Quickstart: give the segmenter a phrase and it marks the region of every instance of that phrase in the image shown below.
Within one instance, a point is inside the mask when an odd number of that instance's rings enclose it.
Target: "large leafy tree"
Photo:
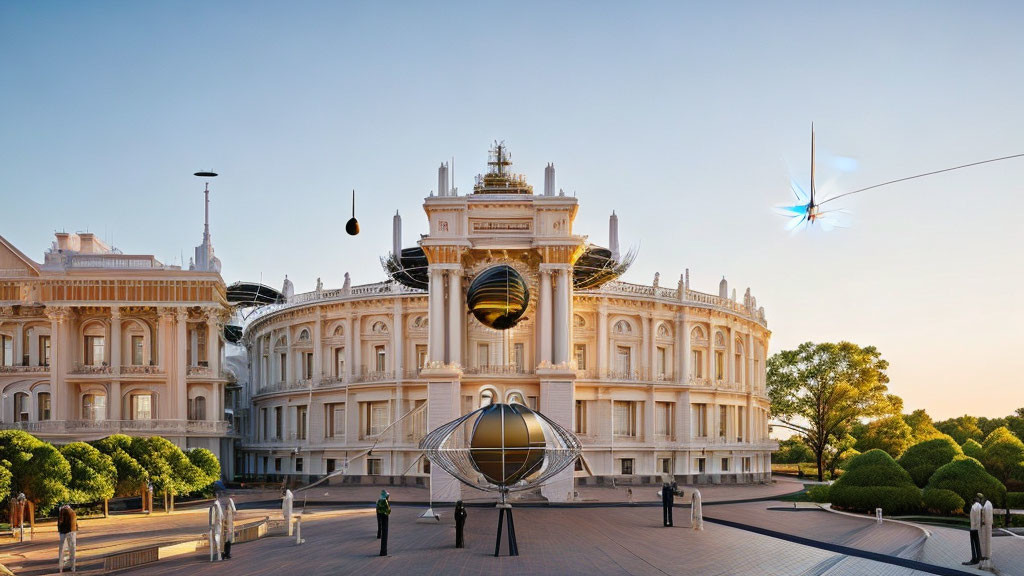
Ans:
[[[131,440],[130,453],[147,472],[154,489],[171,496],[173,504],[173,496],[177,494],[187,494],[195,489],[202,477],[202,472],[194,465],[180,448],[165,438],[155,436],[153,437],[136,437]]]
[[[857,439],[855,447],[859,452],[866,452],[873,449],[881,449],[894,458],[899,458],[912,443],[913,439],[913,431],[900,414],[894,414],[876,419],[863,426],[862,433]]]
[[[916,443],[935,438],[942,437],[943,433],[936,428],[933,420],[924,409],[918,409],[909,414],[904,414],[903,418],[906,423],[911,429],[914,441]]]
[[[888,379],[885,371],[889,364],[873,346],[862,347],[846,341],[837,343],[804,343],[794,350],[785,350],[774,355],[768,360],[767,385],[773,416],[777,425],[798,432],[815,455],[819,480],[823,479],[823,460],[828,449],[845,437],[849,427],[861,418],[869,418],[892,413],[891,399],[886,395]]]
[[[149,480],[148,472],[129,453],[132,443],[132,438],[126,435],[117,434],[96,441],[92,444],[101,452],[110,457],[116,469],[117,477],[115,492],[115,496],[134,496],[140,494],[143,487]]]
[[[203,448],[194,448],[187,451],[187,457],[200,473],[197,477],[192,489],[192,491],[196,491],[201,490],[220,479],[221,469],[220,463],[216,457],[210,450]]]
[[[68,487],[71,501],[78,503],[89,503],[108,500],[114,496],[117,479],[117,470],[111,458],[87,443],[81,442],[74,442],[60,447],[60,452],[69,463],[71,470],[71,481]]]
[[[954,438],[958,443],[962,445],[969,439],[973,439],[979,442],[985,437],[978,425],[978,418],[964,414],[966,415],[938,422],[935,425],[941,432]]]
[[[1013,482],[1024,482],[1024,443],[1004,427],[1000,427],[990,433],[983,444],[983,454],[982,461],[987,471],[1001,481],[1005,486]]]
[[[71,479],[71,468],[67,461],[55,447],[36,438],[21,430],[0,430],[0,460],[10,463],[11,482],[10,491],[14,493],[24,493],[31,502],[44,514],[60,501],[68,499],[69,494],[67,486]]]

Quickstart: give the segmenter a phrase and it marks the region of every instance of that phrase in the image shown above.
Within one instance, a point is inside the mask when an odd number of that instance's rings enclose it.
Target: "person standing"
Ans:
[[[455,548],[464,548],[464,529],[467,516],[468,515],[462,500],[456,502],[454,515],[456,526],[456,539]]]
[[[65,549],[67,549],[70,562],[71,571],[76,573],[76,544],[78,527],[76,514],[69,504],[64,504],[59,508],[58,519],[59,547],[59,554],[58,558],[59,570],[62,573],[65,566]]]
[[[703,531],[702,505],[702,498],[699,490],[694,489],[691,499],[691,525],[694,530]]]
[[[227,498],[227,504],[224,508],[224,548],[223,559],[231,559],[231,548],[234,536],[234,521],[237,510],[233,498]]]
[[[663,513],[663,527],[673,527],[673,520],[672,509],[674,505],[674,492],[672,487],[668,483],[664,483],[661,493],[662,497]]]
[[[982,508],[980,536],[981,552],[981,568],[987,568],[991,567],[991,554],[992,534],[994,518],[993,511],[993,506],[990,500],[985,499]]]
[[[961,564],[966,565],[974,565],[979,563],[981,559],[981,549],[979,532],[981,525],[983,509],[981,503],[983,499],[983,495],[979,493],[976,496],[973,504],[970,509],[969,515],[970,521],[970,536],[971,560]]]
[[[381,540],[380,556],[387,556],[388,525],[389,515],[391,511],[389,500],[389,494],[386,490],[382,490],[379,498],[376,503],[376,510],[378,527],[377,538]]]

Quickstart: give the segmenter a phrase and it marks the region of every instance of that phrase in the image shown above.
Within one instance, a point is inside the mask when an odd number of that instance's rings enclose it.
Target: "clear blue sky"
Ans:
[[[649,283],[657,270],[668,286],[689,266],[694,289],[714,292],[723,273],[740,292],[749,285],[767,312],[775,351],[809,340],[845,339],[878,346],[891,363],[891,390],[940,419],[962,413],[1001,416],[1024,404],[1022,272],[1024,161],[1002,163],[873,191],[841,203],[855,213],[849,230],[788,235],[770,206],[787,201],[789,176],[806,174],[809,123],[816,122],[820,147],[859,159],[860,171],[841,177],[834,190],[847,190],[910,174],[1024,150],[1023,4],[1013,2],[741,3],[495,3],[3,2],[0,12],[0,233],[38,261],[56,229],[90,230],[113,240],[125,253],[151,253],[172,264],[202,239],[202,184],[190,173],[207,168],[223,174],[213,183],[212,231],[226,281],[259,280],[278,287],[287,272],[299,291],[312,289],[318,276],[338,287],[346,270],[357,284],[383,279],[378,257],[390,249],[391,216],[397,208],[404,216],[406,246],[425,231],[421,200],[436,184],[436,165],[454,155],[457,186],[468,191],[493,139],[505,139],[520,170],[540,189],[546,162],[556,163],[559,186],[581,199],[576,231],[605,244],[609,212],[618,211],[623,244],[639,246],[640,255],[626,280]],[[363,234],[353,239],[342,232],[354,187]]]

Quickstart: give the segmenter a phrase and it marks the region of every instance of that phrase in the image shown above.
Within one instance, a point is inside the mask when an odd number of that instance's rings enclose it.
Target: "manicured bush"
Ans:
[[[71,479],[71,468],[67,461],[53,445],[42,441],[21,430],[2,430],[0,434],[0,460],[10,462],[11,481],[10,492],[15,494],[22,492],[37,508],[38,513],[45,514],[59,502],[67,499],[69,494],[67,487]]]
[[[961,496],[950,490],[946,489],[928,488],[923,491],[922,498],[924,508],[933,513],[945,515],[960,513],[964,509],[965,501]]]
[[[1004,426],[1000,426],[987,435],[982,443],[983,450],[988,450],[990,446],[994,443],[1007,438],[1012,438],[1016,439],[1016,437],[1009,429]]]
[[[976,493],[982,493],[997,506],[1001,506],[1005,500],[1006,489],[999,480],[987,473],[981,463],[971,457],[962,456],[939,468],[931,477],[927,487],[934,489],[947,489],[956,493],[967,503],[973,503]]]
[[[899,461],[900,466],[904,468],[910,475],[915,484],[920,487],[924,487],[933,473],[940,467],[952,461],[955,457],[964,454],[961,448],[951,436],[944,435],[936,438],[918,443],[908,448]]]
[[[1024,492],[1009,492],[1006,494],[1007,506],[1012,509],[1024,509]]]
[[[149,480],[148,473],[129,453],[133,439],[127,435],[115,434],[94,442],[93,445],[101,452],[111,458],[117,472],[117,481],[115,489],[115,496],[134,496],[140,494],[144,486]]]
[[[825,484],[811,486],[807,491],[807,496],[812,502],[823,503],[829,502],[829,485]]]
[[[6,501],[9,494],[12,476],[7,467],[9,463],[5,461],[0,461],[0,502]]]
[[[74,442],[61,447],[60,451],[71,467],[71,480],[68,486],[71,502],[84,504],[108,500],[113,497],[117,480],[117,471],[111,458],[90,445],[83,442]]]
[[[962,444],[962,450],[965,455],[980,461],[982,460],[984,454],[982,445],[974,439],[969,439]]]
[[[983,456],[981,460],[987,471],[1006,485],[1013,481],[1024,482],[1024,443],[1004,427],[1000,427],[991,433],[983,445]]]
[[[187,451],[187,455],[189,460],[201,473],[193,484],[191,492],[201,491],[220,479],[221,470],[220,463],[215,456],[210,450],[203,448],[194,448]]]
[[[897,464],[888,453],[878,449],[873,449],[851,459],[847,464],[843,475],[830,487],[829,494],[832,504],[838,507],[860,511],[873,512],[875,508],[882,508],[888,514],[904,514],[918,511],[921,506],[921,493],[907,472]]]

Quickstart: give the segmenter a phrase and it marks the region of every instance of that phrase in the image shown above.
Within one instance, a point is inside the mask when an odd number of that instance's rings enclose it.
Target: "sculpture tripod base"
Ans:
[[[509,556],[518,556],[518,548],[516,539],[511,505],[503,501],[497,505],[499,512],[499,518],[495,548],[494,556],[498,558],[500,551],[503,521],[506,515],[508,520],[508,531],[507,535],[508,541]]]

